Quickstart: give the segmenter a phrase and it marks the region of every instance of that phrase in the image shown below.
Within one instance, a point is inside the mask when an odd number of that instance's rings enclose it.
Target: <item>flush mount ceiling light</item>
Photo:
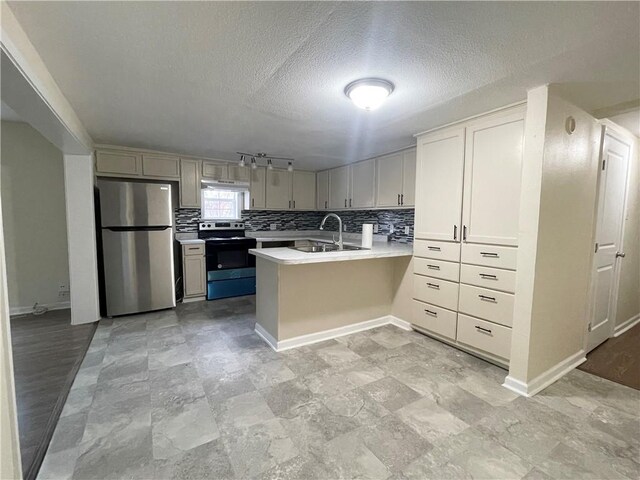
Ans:
[[[394,85],[387,80],[375,78],[367,78],[354,81],[347,85],[344,91],[346,96],[352,100],[355,105],[368,111],[374,110],[381,106],[384,101],[394,90]]]

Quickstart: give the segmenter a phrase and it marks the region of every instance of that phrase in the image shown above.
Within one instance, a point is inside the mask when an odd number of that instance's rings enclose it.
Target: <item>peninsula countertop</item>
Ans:
[[[249,253],[261,258],[281,264],[288,265],[306,264],[332,262],[360,260],[395,257],[411,256],[413,253],[413,246],[396,242],[374,242],[372,249],[360,250],[349,250],[326,252],[315,252],[311,253],[299,251],[288,247],[280,248],[258,248],[249,250]]]

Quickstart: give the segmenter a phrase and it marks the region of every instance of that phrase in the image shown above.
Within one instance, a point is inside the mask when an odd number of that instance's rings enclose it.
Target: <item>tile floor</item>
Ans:
[[[325,479],[428,479],[462,478],[529,479],[611,479],[640,477],[640,426],[638,420],[640,392],[576,370],[534,398],[520,398],[500,386],[506,371],[416,333],[388,326],[277,354],[252,332],[255,307],[252,296],[221,301],[180,305],[176,310],[101,322],[58,424],[39,478],[216,479],[234,478]]]

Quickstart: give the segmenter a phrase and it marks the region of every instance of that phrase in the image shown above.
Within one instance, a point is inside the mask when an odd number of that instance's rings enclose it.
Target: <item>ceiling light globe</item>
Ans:
[[[362,79],[350,83],[345,89],[346,96],[351,99],[354,104],[360,108],[370,111],[374,110],[380,107],[385,100],[393,91],[394,87],[391,82],[381,79]]]

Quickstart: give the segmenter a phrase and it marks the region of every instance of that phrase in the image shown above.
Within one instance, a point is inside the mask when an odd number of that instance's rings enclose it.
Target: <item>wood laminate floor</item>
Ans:
[[[48,312],[39,316],[29,315],[11,318],[11,330],[17,405],[23,472],[25,479],[34,478],[41,463],[50,439],[76,373],[95,332],[96,324],[80,325],[71,326],[69,309]]]
[[[620,336],[609,339],[587,355],[587,361],[581,365],[579,369],[597,376],[640,390],[640,323]]]

